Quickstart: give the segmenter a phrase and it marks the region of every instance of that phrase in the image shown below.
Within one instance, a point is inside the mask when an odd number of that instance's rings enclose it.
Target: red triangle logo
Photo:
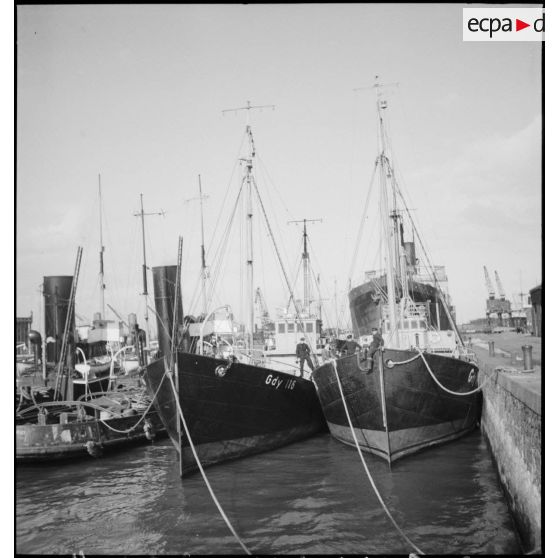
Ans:
[[[531,24],[526,23],[523,21],[519,19],[516,19],[516,31],[519,31],[524,29],[531,26],[529,25]]]

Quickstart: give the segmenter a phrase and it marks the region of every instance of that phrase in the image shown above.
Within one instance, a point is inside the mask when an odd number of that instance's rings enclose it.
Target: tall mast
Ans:
[[[249,119],[250,111],[254,109],[263,110],[269,108],[275,109],[275,105],[266,105],[252,106],[249,100],[245,106],[232,109],[226,109],[221,112],[224,114],[229,112],[246,111],[247,115],[246,131],[250,145],[250,154],[248,158],[240,159],[246,163],[246,174],[243,182],[247,186],[245,191],[246,207],[247,241],[246,271],[247,273],[247,287],[249,306],[248,318],[249,338],[249,352],[251,355],[253,348],[253,338],[255,319],[255,311],[254,306],[255,302],[253,272],[253,219],[252,196],[253,177],[252,173],[253,163],[256,153],[251,127],[249,124]]]
[[[246,214],[247,236],[247,254],[246,258],[247,270],[247,287],[249,306],[248,324],[249,328],[249,351],[251,355],[253,348],[253,336],[255,320],[254,303],[254,299],[253,294],[254,290],[253,267],[253,218],[252,195],[252,172],[253,160],[255,156],[255,147],[250,125],[245,129],[249,138],[251,148],[251,152],[250,158],[245,159],[246,165],[246,178],[245,176],[246,188],[245,192],[246,198]]]
[[[98,179],[98,185],[99,207],[99,222],[100,244],[100,270],[99,274],[100,286],[100,309],[101,317],[104,321],[105,315],[105,298],[104,293],[106,286],[104,282],[104,257],[103,259],[104,250],[102,228],[102,208],[101,185],[101,176],[99,172]]]
[[[150,346],[150,337],[148,315],[149,308],[148,305],[148,293],[147,274],[146,255],[145,232],[145,225],[144,220],[145,216],[156,215],[164,215],[164,211],[149,213],[145,213],[143,205],[143,194],[140,192],[140,203],[141,209],[140,213],[134,213],[134,216],[141,216],[142,234],[143,262],[142,273],[143,271],[143,292],[141,293],[144,297],[145,303],[145,313],[146,343],[148,350]]]
[[[322,219],[303,219],[299,220],[289,221],[289,223],[303,223],[303,251],[302,255],[303,273],[303,311],[310,312],[310,271],[308,245],[307,223],[318,222],[322,222]]]
[[[186,200],[186,203],[196,200],[199,200],[200,204],[201,226],[201,270],[202,292],[203,315],[207,315],[208,310],[207,303],[207,281],[208,275],[207,271],[205,247],[204,236],[203,206],[203,200],[208,199],[209,196],[202,194],[201,175],[198,175],[199,197]]]
[[[392,339],[397,347],[399,346],[399,337],[396,307],[395,276],[394,278],[395,266],[395,251],[396,247],[394,245],[396,241],[393,228],[389,225],[389,209],[387,179],[391,174],[390,169],[389,162],[385,153],[386,145],[385,129],[381,111],[387,107],[387,103],[382,100],[380,90],[382,86],[378,80],[378,76],[376,76],[375,86],[377,95],[377,110],[379,126],[379,140],[380,162],[381,170],[380,174],[381,190],[381,210],[383,215],[384,233],[387,240],[387,283],[389,316],[390,322]]]

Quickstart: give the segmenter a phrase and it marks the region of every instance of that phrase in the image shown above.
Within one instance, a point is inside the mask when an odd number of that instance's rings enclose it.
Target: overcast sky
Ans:
[[[207,244],[227,222],[240,175],[234,164],[247,152],[241,144],[247,113],[221,113],[224,109],[247,105],[275,105],[275,109],[249,113],[258,155],[258,180],[289,274],[295,270],[300,253],[300,227],[286,222],[305,218],[323,221],[309,226],[313,263],[320,276],[327,318],[332,319],[335,284],[342,307],[357,232],[377,150],[373,91],[353,89],[372,85],[375,73],[386,83],[399,83],[388,91],[390,128],[396,167],[434,263],[446,267],[459,322],[484,316],[487,294],[482,265],[499,272],[508,299],[541,283],[541,44],[525,42],[462,42],[462,5],[302,4],[298,5],[18,6],[17,101],[17,316],[40,315],[39,286],[47,275],[72,275],[78,245],[85,247],[77,297],[77,313],[89,320],[98,309],[99,212],[98,177],[101,173],[107,302],[125,316],[134,311],[141,317],[141,221],[136,217],[142,192],[147,213],[163,209],[167,215],[146,217],[148,266],[176,263],[178,236],[184,235],[183,286],[185,312],[197,310],[192,298],[199,273],[200,206],[185,201],[198,195],[198,173],[207,196],[204,215]],[[256,248],[256,279],[272,312],[287,301],[276,272],[262,273],[271,269],[271,248]],[[227,281],[216,303],[230,302],[241,265],[215,261],[218,232],[207,257],[213,274],[221,264]],[[362,250],[352,283],[361,282],[363,270],[371,268],[370,251]],[[261,219],[254,224],[258,239],[266,237]],[[241,242],[237,232],[228,251],[233,255]]]

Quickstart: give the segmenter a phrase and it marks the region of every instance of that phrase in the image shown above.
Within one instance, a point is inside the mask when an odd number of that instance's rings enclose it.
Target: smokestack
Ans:
[[[412,241],[404,242],[404,248],[406,257],[407,265],[413,273],[416,271],[416,258],[415,243]]]
[[[157,314],[157,324],[159,348],[160,353],[164,356],[170,356],[171,352],[175,289],[177,270],[176,264],[169,266],[160,266],[152,268],[153,274],[153,282],[155,306]],[[177,326],[183,322],[183,311],[180,284],[178,290],[178,299],[176,320]]]
[[[46,358],[48,362],[58,362],[61,352],[62,342],[71,292],[73,276],[49,276],[43,278],[43,290],[45,314]],[[72,306],[70,316],[69,333],[73,334],[75,325],[75,308]],[[54,339],[53,343],[49,343],[49,338]]]

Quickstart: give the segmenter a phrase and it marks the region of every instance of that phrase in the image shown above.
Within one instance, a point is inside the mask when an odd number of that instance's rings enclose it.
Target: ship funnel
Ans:
[[[159,351],[161,355],[170,357],[171,351],[173,324],[174,300],[175,296],[177,269],[175,264],[170,266],[160,266],[152,268],[153,276],[155,308],[157,313],[157,324],[159,347]],[[183,324],[183,310],[180,286],[179,284],[178,294],[176,324]]]
[[[58,362],[61,353],[62,343],[73,281],[73,276],[49,276],[43,278],[43,290],[45,314],[46,357],[48,362]],[[75,308],[72,306],[70,314],[69,332],[73,334],[74,330],[75,314]]]
[[[130,331],[133,331],[135,328],[136,323],[137,325],[137,315],[134,313],[132,313],[128,315],[128,323]]]
[[[416,256],[415,243],[412,241],[404,242],[404,247],[406,258],[407,265],[412,272],[416,272]]]

